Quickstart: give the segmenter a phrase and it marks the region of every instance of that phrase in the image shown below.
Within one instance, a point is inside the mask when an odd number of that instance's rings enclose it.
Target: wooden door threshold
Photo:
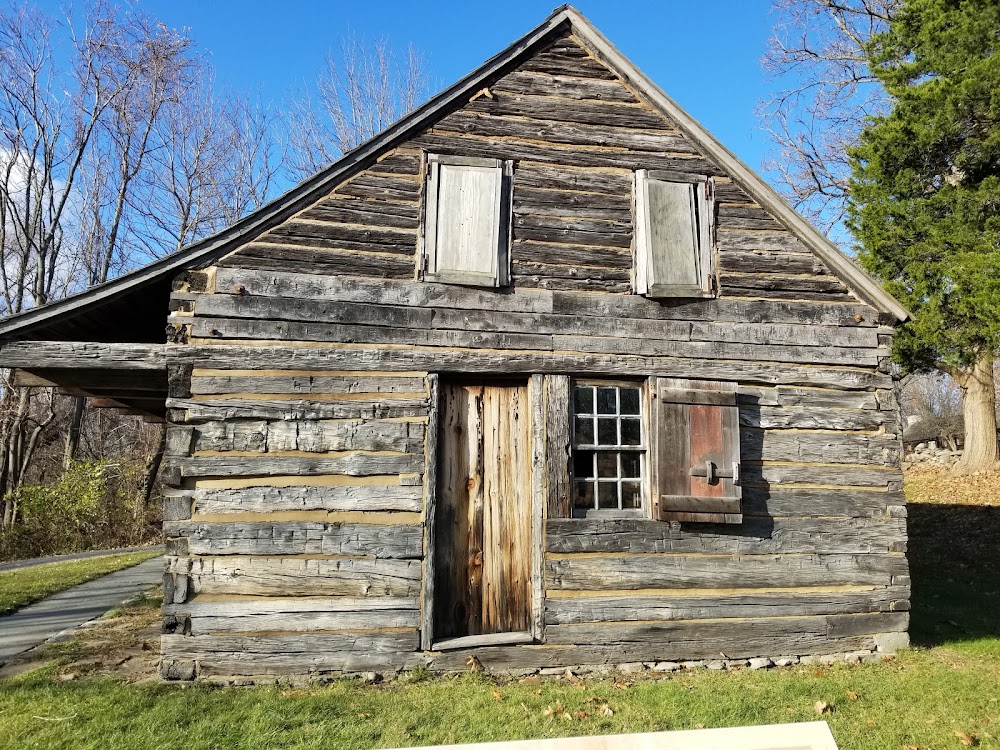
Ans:
[[[509,632],[475,635],[453,638],[432,643],[431,651],[448,651],[476,647],[530,644],[535,642],[533,635],[527,631],[522,632]]]

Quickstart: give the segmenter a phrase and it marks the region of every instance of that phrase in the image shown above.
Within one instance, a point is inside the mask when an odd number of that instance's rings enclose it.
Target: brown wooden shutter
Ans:
[[[730,523],[741,523],[741,490],[739,482],[740,442],[736,387],[733,383],[663,378],[656,378],[655,435],[654,517],[664,521]]]

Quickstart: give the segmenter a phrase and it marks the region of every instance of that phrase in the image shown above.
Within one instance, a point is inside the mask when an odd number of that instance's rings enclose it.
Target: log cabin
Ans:
[[[222,232],[101,286],[0,322],[0,366],[16,369],[19,384],[53,386],[166,421],[163,677],[219,679],[482,668],[512,672],[749,659],[874,658],[907,644],[909,593],[899,414],[889,362],[893,332],[909,313],[616,50],[580,13],[564,5],[514,44],[336,163]]]

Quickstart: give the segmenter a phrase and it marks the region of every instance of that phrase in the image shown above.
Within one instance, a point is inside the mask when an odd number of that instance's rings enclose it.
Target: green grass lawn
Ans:
[[[0,572],[0,615],[8,614],[52,594],[112,572],[133,566],[147,559],[160,555],[163,551],[140,551],[135,552],[65,561]]]
[[[754,672],[684,672],[661,678],[556,680],[495,680],[478,674],[447,677],[412,676],[378,686],[338,682],[326,686],[223,688],[202,684],[126,684],[111,678],[85,677],[63,682],[53,667],[0,683],[0,746],[51,748],[379,748],[426,744],[713,727],[826,719],[841,747],[904,750],[1000,746],[1000,501],[995,505],[918,503],[910,507],[910,553],[913,583],[913,648],[888,661],[869,665],[805,666]],[[830,711],[817,713],[817,702],[828,704]]]

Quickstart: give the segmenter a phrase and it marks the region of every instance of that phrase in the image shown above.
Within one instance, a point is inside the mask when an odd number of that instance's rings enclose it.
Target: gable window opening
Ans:
[[[702,298],[715,296],[716,288],[714,265],[714,180],[707,176],[665,171],[639,169],[634,174],[633,196],[635,223],[635,248],[634,287],[636,293],[652,298]]]
[[[576,382],[573,389],[573,517],[625,516],[642,518],[645,506],[643,484],[647,448],[643,424],[642,389],[638,384]]]
[[[513,162],[497,159],[428,154],[423,199],[423,231],[420,238],[421,248],[417,277],[422,280],[468,286],[503,287],[509,285],[509,254],[511,211],[510,203]]]

